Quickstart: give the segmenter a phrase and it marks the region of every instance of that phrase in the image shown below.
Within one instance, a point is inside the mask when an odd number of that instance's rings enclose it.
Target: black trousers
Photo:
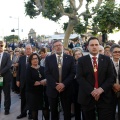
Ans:
[[[59,120],[59,114],[58,110],[59,106],[58,105],[61,100],[62,109],[63,107],[64,116],[64,120],[71,120],[71,98],[69,98],[69,97],[64,95],[64,96],[60,94],[55,98],[48,97],[50,107],[51,113],[51,120]]]
[[[21,114],[27,114],[26,111],[27,113],[26,106],[26,96],[25,87],[24,87],[20,89],[21,101]]]
[[[26,114],[27,114],[26,101],[26,93],[25,88],[26,90],[25,85],[21,90],[20,88],[21,101],[21,114],[25,115]],[[32,115],[31,111],[29,110],[28,114],[31,115]]]
[[[120,97],[117,97],[115,94],[115,99],[114,110],[113,108],[114,112],[114,118],[115,120],[116,112],[116,108],[118,105],[118,113],[117,120],[120,120]]]
[[[10,82],[7,83],[7,81],[2,87],[0,86],[0,102],[1,104],[1,99],[2,95],[1,94],[2,94],[2,90],[3,90],[4,96],[4,106],[5,110],[9,110],[10,108],[11,103],[11,99],[10,90],[11,92],[10,87]]]
[[[97,108],[87,109],[83,109],[83,112],[84,120],[114,120],[113,117],[113,107],[109,108]]]

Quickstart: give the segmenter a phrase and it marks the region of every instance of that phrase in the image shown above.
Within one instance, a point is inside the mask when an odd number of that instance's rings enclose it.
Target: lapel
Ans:
[[[51,59],[54,67],[57,72],[58,72],[58,66],[57,61],[56,54],[54,54],[50,57],[53,57]]]
[[[90,71],[92,74],[93,76],[94,74],[92,62],[90,56],[91,55],[86,55],[87,59],[86,60],[86,64],[88,64],[88,67]]]
[[[113,70],[116,77],[117,75],[116,70],[114,64],[112,60],[113,68]],[[120,69],[120,64],[119,67]]]
[[[1,68],[4,63],[5,57],[6,59],[6,55],[3,51],[3,54],[1,62]]]
[[[104,59],[102,55],[99,54],[98,61],[98,76],[99,76],[102,70],[103,67],[104,69],[104,64],[103,63]]]
[[[63,59],[62,63],[63,61],[62,66],[62,75],[63,73],[63,69],[64,71],[66,67],[65,67],[67,63],[68,58],[66,54],[63,54]]]

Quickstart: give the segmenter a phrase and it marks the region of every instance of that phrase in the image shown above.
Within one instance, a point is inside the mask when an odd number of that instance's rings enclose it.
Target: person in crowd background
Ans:
[[[12,71],[12,77],[13,75],[12,84],[12,91],[18,94],[20,93],[19,87],[16,85],[16,79],[18,66],[18,60],[19,62],[20,53],[19,55],[20,49],[19,48],[15,48],[14,53],[12,60],[12,69],[11,67]]]
[[[76,75],[73,82],[73,95],[74,101],[73,99],[74,103],[74,108],[75,120],[82,120],[81,117],[82,109],[81,111],[81,106],[78,102],[78,95],[79,85],[76,79]],[[78,58],[82,57],[83,55],[82,51],[80,49],[76,49],[73,53],[73,54],[75,61],[75,70],[76,72],[76,67],[78,63]],[[83,119],[83,116],[82,117]]]
[[[110,47],[112,47],[108,45],[104,47],[104,55],[111,57],[110,51]]]
[[[114,118],[112,119],[115,119],[115,114],[116,116],[115,112],[116,114],[116,106],[119,106],[117,107],[118,109],[118,115],[116,119],[118,120],[120,120],[120,46],[117,44],[115,44],[111,46],[110,50],[112,58],[113,67],[114,75],[114,82],[113,89],[115,93],[115,97],[114,95],[115,99],[115,100],[114,104],[115,102],[114,106],[113,111],[114,109]]]
[[[10,68],[11,68],[12,63],[10,57],[10,55],[8,53],[4,52],[4,49],[5,45],[4,41],[0,41],[0,77],[4,78],[3,79],[3,86],[0,86],[0,107],[1,105],[1,94],[3,89],[4,95],[4,108],[5,106],[4,110],[5,108],[5,113],[3,114],[8,115],[9,113],[11,103],[10,88],[11,84],[11,80],[12,76]]]
[[[105,55],[104,54],[104,47],[101,45],[99,45],[99,54]]]
[[[20,119],[27,116],[26,103],[26,96],[25,92],[26,86],[26,69],[29,64],[28,63],[29,56],[32,54],[32,48],[30,44],[27,44],[25,50],[25,55],[19,58],[18,67],[17,75],[16,82],[17,86],[20,87],[21,102],[21,113],[18,117],[17,115],[17,119]],[[28,112],[29,115],[28,118],[31,119],[32,117],[32,116],[29,110],[29,114]]]

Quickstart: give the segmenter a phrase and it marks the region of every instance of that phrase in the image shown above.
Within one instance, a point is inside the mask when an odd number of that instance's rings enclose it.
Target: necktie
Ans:
[[[26,63],[27,65],[29,61],[29,57],[27,56],[26,56]]]
[[[62,66],[61,59],[61,55],[59,55],[58,58],[58,64],[59,76],[59,83],[63,82],[62,81]]]
[[[93,67],[94,71],[95,83],[94,88],[98,88],[98,69],[97,60],[96,62],[97,57],[92,57],[93,61]]]

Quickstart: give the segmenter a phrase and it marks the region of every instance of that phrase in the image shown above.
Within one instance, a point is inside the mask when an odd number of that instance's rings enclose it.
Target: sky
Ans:
[[[5,36],[14,34],[17,35],[18,35],[18,22],[19,24],[19,35],[21,39],[26,39],[31,28],[32,28],[36,31],[37,35],[53,35],[55,31],[59,32],[63,32],[62,29],[62,24],[63,22],[69,20],[65,17],[63,17],[59,24],[44,18],[41,16],[36,17],[38,18],[30,19],[28,15],[27,17],[25,14],[24,1],[26,0],[0,0],[0,16],[1,14],[0,21],[0,39],[1,39]],[[113,38],[111,37],[116,38],[117,41],[119,39],[119,35],[120,33],[117,33],[118,35],[114,37],[114,35],[110,35],[111,40]],[[12,29],[15,29],[15,33],[11,32]],[[116,2],[120,3],[120,0],[116,0]],[[18,21],[19,18],[19,23]]]

